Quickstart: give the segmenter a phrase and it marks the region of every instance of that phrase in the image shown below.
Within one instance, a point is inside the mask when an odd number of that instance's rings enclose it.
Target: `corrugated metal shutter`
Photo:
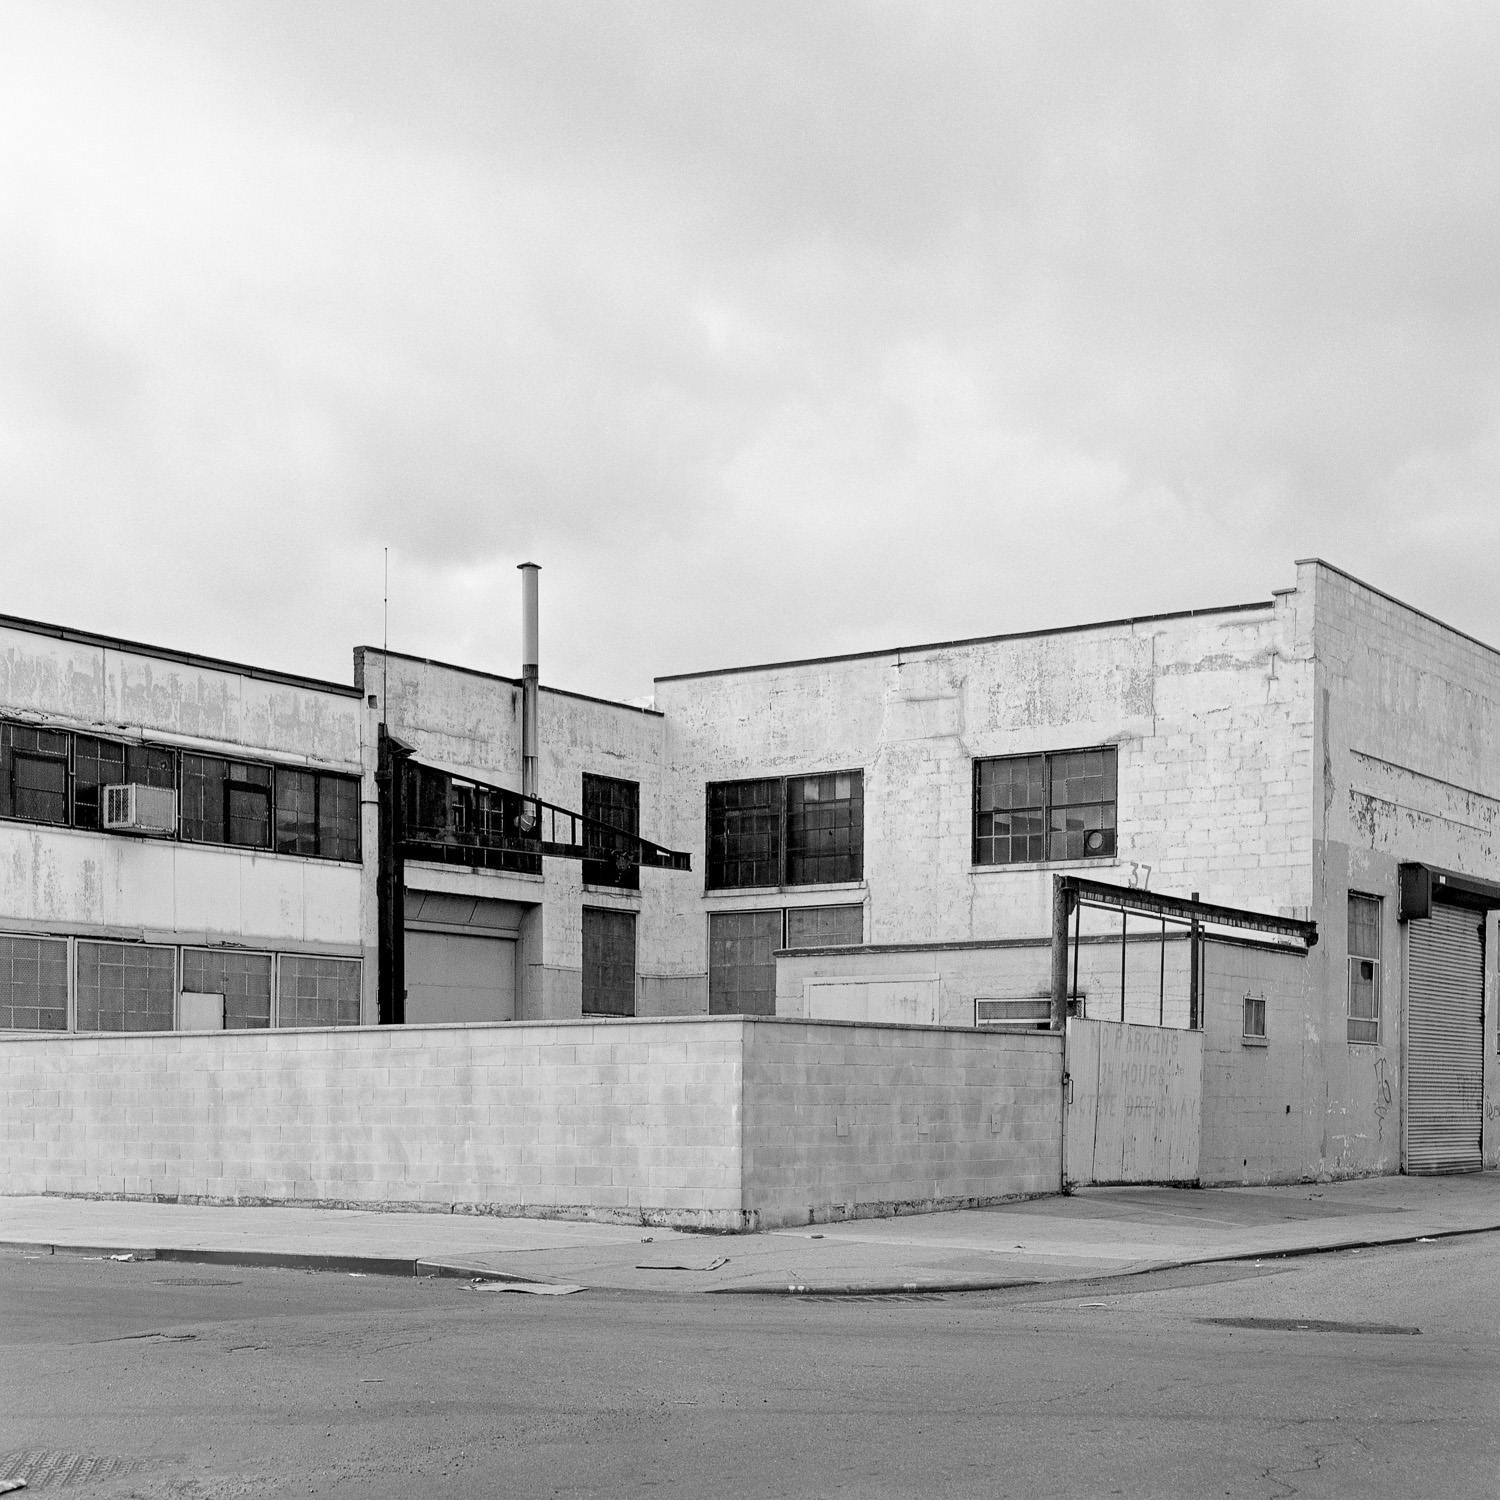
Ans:
[[[1407,1069],[1407,1171],[1414,1173],[1480,1171],[1483,1104],[1483,949],[1480,933],[1481,915],[1474,910],[1434,903],[1430,920],[1411,921]]]

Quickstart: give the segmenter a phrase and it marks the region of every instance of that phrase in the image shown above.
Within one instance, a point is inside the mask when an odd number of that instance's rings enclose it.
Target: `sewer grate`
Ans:
[[[28,1489],[91,1483],[128,1474],[150,1460],[108,1456],[76,1454],[53,1450],[29,1450],[0,1455],[0,1480],[24,1480]]]
[[[1417,1335],[1421,1333],[1420,1328],[1414,1326],[1367,1322],[1351,1322],[1315,1319],[1239,1317],[1199,1318],[1200,1323],[1228,1327],[1274,1331],[1305,1331],[1327,1333],[1381,1334],[1392,1335]]]
[[[187,1287],[228,1287],[237,1286],[242,1283],[238,1280],[184,1277],[174,1278],[158,1279],[157,1284],[168,1286]]]

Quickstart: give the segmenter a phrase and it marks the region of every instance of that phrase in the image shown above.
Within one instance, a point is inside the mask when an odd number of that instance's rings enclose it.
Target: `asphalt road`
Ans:
[[[0,1475],[29,1475],[33,1492],[207,1500],[219,1496],[445,1497],[450,1496],[1221,1496],[1500,1497],[1500,1235],[997,1294],[828,1301],[586,1292],[566,1298],[472,1292],[457,1282],[0,1255]]]

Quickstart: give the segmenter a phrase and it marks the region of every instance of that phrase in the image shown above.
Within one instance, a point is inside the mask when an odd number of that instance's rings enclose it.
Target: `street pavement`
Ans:
[[[750,1235],[706,1235],[631,1224],[274,1206],[218,1206],[45,1196],[0,1198],[0,1245],[44,1251],[123,1255],[204,1263],[340,1269],[402,1276],[442,1274],[613,1290],[766,1294],[819,1294],[967,1290],[1127,1275],[1209,1262],[1267,1259],[1500,1230],[1500,1172],[1438,1178],[1388,1177],[1264,1188],[1099,1188],[971,1210],[790,1228]]]

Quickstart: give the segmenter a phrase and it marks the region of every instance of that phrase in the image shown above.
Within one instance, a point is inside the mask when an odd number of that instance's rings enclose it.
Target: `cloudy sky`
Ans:
[[[1317,553],[1478,635],[1500,643],[1500,243],[1500,8],[1478,4],[757,4],[123,3],[5,0],[0,38],[0,610],[348,681],[352,644],[380,641],[383,548],[389,547],[392,647],[506,673],[518,671],[518,561],[543,563],[543,681],[612,697],[648,694],[652,675],[1255,599],[1292,581],[1291,559]]]

